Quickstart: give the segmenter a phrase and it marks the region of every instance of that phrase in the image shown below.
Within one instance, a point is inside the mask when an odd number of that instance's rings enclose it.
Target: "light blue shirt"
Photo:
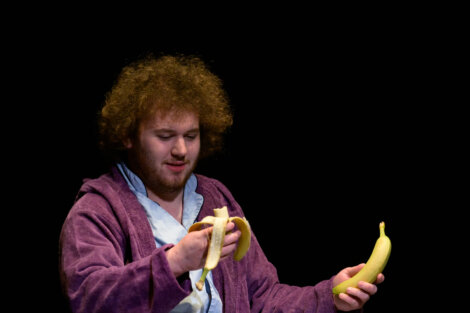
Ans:
[[[147,197],[147,191],[141,179],[136,175],[123,163],[118,163],[117,166],[124,177],[131,190],[136,196],[138,200],[144,208],[150,224],[157,247],[160,247],[166,244],[177,244],[188,232],[189,227],[195,222],[203,203],[203,196],[196,192],[197,180],[194,174],[192,174],[185,185],[183,199],[183,212],[181,224],[157,203]],[[189,274],[193,291],[190,295],[181,301],[171,312],[177,313],[184,312],[217,313],[222,312],[222,302],[218,293],[214,285],[211,272],[206,276],[205,287],[200,291],[194,286],[202,274],[202,269],[194,271],[190,271]]]

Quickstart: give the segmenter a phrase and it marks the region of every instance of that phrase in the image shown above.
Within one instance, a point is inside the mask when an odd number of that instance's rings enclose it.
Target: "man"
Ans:
[[[376,285],[363,282],[345,294],[333,296],[331,288],[354,275],[363,265],[347,268],[331,278],[315,285],[302,288],[279,283],[275,268],[266,258],[253,234],[250,249],[243,259],[237,263],[231,257],[240,236],[233,223],[228,223],[220,264],[207,275],[205,287],[200,291],[195,288],[205,262],[211,228],[188,233],[187,229],[195,222],[213,213],[213,209],[227,206],[230,216],[245,216],[242,210],[229,191],[221,182],[193,172],[199,159],[220,149],[223,134],[233,122],[227,99],[220,80],[197,58],[178,56],[165,56],[157,59],[149,57],[125,67],[108,95],[101,111],[100,129],[102,149],[114,160],[111,171],[98,178],[85,181],[63,225],[60,240],[60,266],[62,282],[73,312],[334,312],[360,309],[377,290]],[[384,280],[383,274],[378,275],[377,284]]]

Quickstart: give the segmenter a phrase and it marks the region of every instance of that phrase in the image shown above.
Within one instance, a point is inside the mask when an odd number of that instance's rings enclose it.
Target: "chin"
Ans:
[[[188,173],[182,173],[178,175],[167,180],[167,187],[173,189],[183,189],[187,181],[191,175],[191,172]]]

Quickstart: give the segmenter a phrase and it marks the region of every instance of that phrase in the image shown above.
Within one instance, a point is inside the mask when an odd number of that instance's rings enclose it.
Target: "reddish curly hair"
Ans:
[[[189,110],[198,114],[199,118],[201,137],[201,148],[200,157],[206,157],[221,149],[223,135],[233,122],[233,118],[228,102],[228,98],[222,86],[221,80],[209,70],[205,63],[199,57],[176,55],[168,55],[157,58],[150,55],[125,66],[122,70],[110,91],[106,95],[105,101],[100,113],[99,120],[100,148],[109,156],[116,160],[122,160],[125,152],[124,140],[136,134],[140,122],[157,111],[164,113],[169,112]]]

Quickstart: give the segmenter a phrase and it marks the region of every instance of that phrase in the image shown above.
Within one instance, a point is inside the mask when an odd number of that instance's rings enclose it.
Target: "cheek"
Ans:
[[[146,140],[141,146],[141,154],[144,159],[152,163],[161,159],[165,157],[165,151],[166,147],[159,142],[155,140]]]
[[[196,140],[198,141],[193,142],[191,146],[191,153],[195,156],[199,155],[201,146],[200,144],[200,140]]]

